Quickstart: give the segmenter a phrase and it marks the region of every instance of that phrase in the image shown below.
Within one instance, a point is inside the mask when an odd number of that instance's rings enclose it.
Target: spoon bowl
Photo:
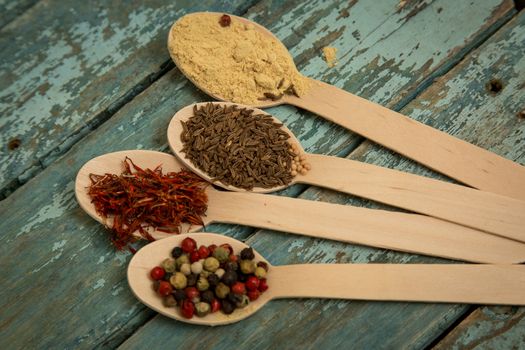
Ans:
[[[183,131],[182,122],[187,122],[194,114],[194,107],[200,108],[210,103],[221,106],[235,106],[252,110],[257,114],[269,115],[275,123],[282,124],[281,129],[288,134],[290,143],[295,144],[300,154],[312,167],[303,175],[297,174],[289,184],[269,188],[255,187],[249,191],[261,193],[267,193],[277,191],[297,183],[319,186],[361,197],[415,212],[431,216],[520,241],[525,242],[525,201],[515,199],[433,179],[347,159],[306,153],[295,136],[283,123],[273,116],[257,108],[226,102],[207,102],[187,106],[178,111],[170,121],[167,132],[168,142],[172,151],[183,164],[201,177],[214,184],[230,191],[248,191],[245,189],[233,186],[214,179],[188,159],[182,151],[184,146],[181,137]]]
[[[525,305],[525,295],[521,292],[525,286],[525,266],[519,265],[419,264],[305,264],[273,266],[261,255],[254,250],[255,261],[265,261],[268,265],[267,283],[269,287],[260,297],[243,308],[234,310],[233,314],[227,315],[219,311],[202,317],[184,318],[176,307],[165,307],[153,288],[153,282],[149,276],[149,271],[170,256],[171,250],[187,237],[193,237],[199,245],[204,245],[229,243],[237,254],[248,245],[230,237],[209,233],[195,233],[176,236],[148,244],[137,252],[130,261],[127,272],[129,286],[136,297],[143,303],[154,310],[168,317],[187,323],[212,326],[224,325],[240,321],[254,314],[272,299],[283,298],[323,298],[398,301],[465,303],[509,305]]]
[[[256,107],[268,107],[284,104],[290,104],[314,113],[398,153],[469,186],[514,198],[525,199],[525,167],[481,148],[456,138],[375,103],[369,101],[334,86],[307,77],[310,87],[301,97],[285,94],[280,99],[259,101],[250,104]],[[194,79],[177,56],[185,48],[177,48],[174,44],[176,40],[176,28],[182,19],[197,19],[201,16],[209,16],[209,12],[198,12],[186,15],[174,23],[168,34],[168,48],[171,56],[180,71],[201,90],[216,99],[226,101],[227,97],[219,95],[205,86],[206,80],[201,84]],[[271,38],[276,44],[277,49],[283,52],[284,57],[289,57],[288,67],[295,73],[297,69],[290,54],[280,40],[264,27],[245,18],[229,15],[233,20],[251,26],[261,34]],[[210,13],[219,19],[222,13]]]
[[[168,35],[168,45],[170,56],[181,72],[197,87],[206,94],[220,101],[228,101],[227,97],[221,96],[195,81],[185,68],[184,64],[182,64],[172,48],[174,47],[174,39],[173,30],[182,19],[185,18],[196,17],[204,15],[216,15],[218,19],[219,17],[224,14],[215,12],[194,12],[186,15],[177,20],[172,26]],[[249,26],[253,26],[258,32],[272,39],[278,46],[280,50],[288,56],[290,65],[298,74],[298,71],[288,50],[284,45],[271,31],[255,22],[248,20],[248,19],[230,14],[228,14],[232,19]],[[291,95],[284,95],[280,100],[260,100],[251,106],[262,108],[267,108],[287,103],[297,97]]]
[[[237,224],[358,244],[467,261],[494,263],[513,263],[525,261],[525,244],[499,237],[463,226],[422,215],[371,209],[292,198],[252,193],[218,191],[210,186],[205,190],[208,197],[208,207],[206,215],[202,217],[205,226],[215,222]],[[112,218],[106,219],[98,215],[87,191],[90,181],[89,174],[120,174],[122,170],[122,163],[127,156],[142,169],[153,169],[160,165],[164,173],[182,170],[183,166],[174,156],[166,153],[142,150],[129,150],[105,154],[92,159],[82,166],[77,175],[75,183],[75,194],[79,204],[92,218],[108,227],[112,227]],[[157,240],[174,235],[150,229],[149,233]],[[203,227],[184,224],[181,228],[181,233],[198,231]]]

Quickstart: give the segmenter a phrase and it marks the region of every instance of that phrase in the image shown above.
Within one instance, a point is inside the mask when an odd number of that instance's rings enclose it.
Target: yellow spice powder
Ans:
[[[224,27],[219,24],[220,15],[211,13],[201,13],[184,16],[175,23],[169,34],[168,47],[171,56],[179,68],[197,84],[214,95],[236,103],[251,104],[257,104],[269,96],[277,98],[283,94],[293,92],[300,96],[304,95],[308,89],[309,81],[298,72],[287,50],[278,42],[272,38],[257,31],[252,24],[245,24],[232,17],[230,25]]]
[[[329,68],[330,67],[331,68],[338,64],[336,55],[337,51],[337,49],[333,47],[323,47],[323,52],[324,58]]]

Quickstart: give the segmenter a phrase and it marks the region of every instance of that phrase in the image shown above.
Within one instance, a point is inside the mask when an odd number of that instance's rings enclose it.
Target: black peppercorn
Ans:
[[[227,271],[227,270],[231,270],[236,271],[238,270],[238,263],[233,261],[229,261],[225,263],[223,268]]]
[[[215,273],[213,273],[208,276],[208,282],[210,286],[210,288],[212,288],[214,287],[219,283],[220,279]]]
[[[239,273],[238,272],[237,277],[238,275],[237,280],[244,283],[245,282],[246,282],[249,276],[249,275],[241,273]]]
[[[186,298],[186,295],[184,290],[176,290],[172,293],[176,301],[180,303],[181,302]]]
[[[173,274],[171,273],[165,273],[164,277],[162,279],[165,281],[169,281]]]
[[[254,257],[253,249],[251,248],[245,248],[241,251],[240,256],[242,260],[250,260],[254,259],[255,255]]]
[[[226,314],[230,314],[234,311],[235,307],[235,305],[226,299],[225,299],[221,301],[222,307],[222,311]]]
[[[214,293],[210,290],[207,290],[201,293],[201,301],[205,302],[209,304],[211,304],[215,297]]]
[[[226,299],[232,303],[232,304],[237,305],[241,303],[243,298],[242,294],[229,293]]]
[[[174,248],[173,249],[171,253],[172,257],[176,259],[176,258],[180,257],[183,253],[183,251],[181,247],[178,246]]]
[[[187,286],[195,286],[196,283],[198,279],[198,275],[191,273],[193,274],[188,275],[187,278]]]
[[[233,285],[237,280],[237,274],[235,271],[231,270],[227,270],[224,274],[221,280],[222,280],[223,283],[229,286]]]

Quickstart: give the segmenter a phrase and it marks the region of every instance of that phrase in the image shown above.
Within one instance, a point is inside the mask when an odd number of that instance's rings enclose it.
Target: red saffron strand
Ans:
[[[205,191],[208,183],[190,171],[184,170],[163,174],[160,165],[153,169],[143,169],[135,164],[127,156],[124,162],[124,171],[119,175],[107,173],[103,175],[89,174],[91,184],[88,188],[88,194],[98,214],[105,218],[113,218],[111,241],[119,250],[139,239],[131,233],[138,231],[143,238],[152,241],[153,237],[148,233],[147,229],[152,228],[163,232],[179,234],[182,222],[194,225],[204,225],[202,217],[207,211],[207,196]]]

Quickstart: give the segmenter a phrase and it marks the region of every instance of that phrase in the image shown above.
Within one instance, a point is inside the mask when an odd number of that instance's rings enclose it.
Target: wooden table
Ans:
[[[206,10],[230,12],[251,18],[272,30],[290,50],[300,70],[307,75],[331,83],[515,161],[525,164],[525,13],[516,9],[512,0],[457,1],[453,0],[309,1],[198,1],[141,1],[121,3],[100,1],[4,0],[0,2],[0,190],[2,195],[0,205],[0,348],[217,348],[226,349],[249,348],[444,348],[523,348],[525,344],[525,308],[323,300],[277,300],[243,323],[211,329],[183,324],[158,315],[138,302],[128,289],[125,274],[130,252],[116,252],[109,243],[105,229],[80,210],[73,193],[74,178],[81,164],[102,153],[127,149],[167,150],[165,131],[171,116],[184,105],[209,99],[193,87],[171,63],[165,46],[169,24],[185,13]],[[275,264],[310,262],[434,262],[438,259],[230,225],[215,225],[208,229],[245,240]],[[335,155],[433,177],[443,177],[309,113],[285,106],[269,109],[295,133],[308,152]],[[296,186],[279,194],[366,207],[384,206],[326,190]],[[339,64],[329,69],[321,56],[323,46],[337,47]]]

